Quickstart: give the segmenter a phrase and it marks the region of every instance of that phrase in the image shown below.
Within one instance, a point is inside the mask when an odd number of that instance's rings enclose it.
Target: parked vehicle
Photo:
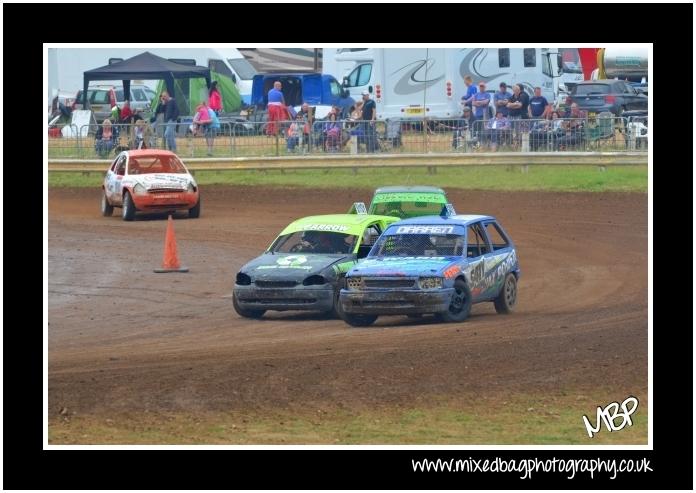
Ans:
[[[333,76],[314,73],[276,73],[274,74],[257,74],[253,79],[251,102],[256,108],[255,115],[257,116],[267,108],[267,97],[269,90],[273,88],[273,83],[279,80],[282,84],[282,90],[287,106],[299,107],[303,102],[307,102],[310,106],[338,106],[346,115],[355,101]]]
[[[621,80],[591,80],[579,83],[574,87],[565,104],[577,103],[579,109],[588,112],[588,116],[605,112],[609,112],[620,118],[625,112],[642,111],[648,111],[648,96],[638,91],[632,86]]]
[[[559,54],[556,48],[388,48],[347,49],[325,55],[325,59],[332,54],[336,63],[328,63],[326,67],[339,67],[341,63],[352,60],[355,67],[342,79],[342,84],[354,99],[359,99],[362,91],[367,90],[376,101],[378,119],[401,118],[458,118],[461,114],[460,98],[466,92],[463,80],[464,75],[471,74],[476,84],[481,81],[486,82],[488,90],[496,91],[501,81],[510,86],[515,83],[521,83],[528,94],[532,96],[534,87],[541,87],[543,96],[550,102],[557,100],[558,78],[561,74],[558,58]]]
[[[100,122],[109,117],[111,113],[111,108],[115,105],[122,108],[126,100],[122,86],[102,85],[95,85],[88,88],[89,105],[97,122]],[[151,108],[151,103],[156,100],[156,93],[149,87],[145,85],[131,84],[130,95],[130,106],[132,111],[148,112]],[[72,110],[78,110],[82,109],[84,104],[83,91],[78,90],[72,105]]]

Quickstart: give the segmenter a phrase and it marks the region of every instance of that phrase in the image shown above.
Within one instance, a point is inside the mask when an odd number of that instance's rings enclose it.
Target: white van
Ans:
[[[249,104],[251,96],[252,82],[253,77],[257,72],[236,48],[152,48],[144,46],[140,48],[48,48],[48,96],[50,100],[54,91],[73,92],[83,88],[83,75],[85,71],[100,67],[130,58],[146,51],[178,63],[186,63],[204,66],[229,77],[235,82],[244,103]],[[142,81],[155,90],[158,81]],[[111,81],[114,85],[122,85],[120,81]]]
[[[548,48],[372,48],[343,50],[334,54],[335,62],[353,61],[353,68],[342,82],[353,98],[360,99],[362,91],[367,90],[377,103],[377,119],[420,117],[426,116],[436,118],[458,118],[462,110],[460,101],[466,90],[462,77],[468,74],[472,76],[475,84],[484,81],[489,91],[497,91],[501,81],[510,86],[521,82],[529,96],[533,95],[533,88],[539,86],[549,103],[555,101],[558,88],[557,50]]]

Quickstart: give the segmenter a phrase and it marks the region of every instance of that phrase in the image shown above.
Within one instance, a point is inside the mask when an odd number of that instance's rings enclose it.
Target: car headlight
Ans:
[[[240,272],[239,272],[236,277],[236,284],[239,285],[249,285],[251,284],[251,280],[250,276],[244,273]]]
[[[419,287],[422,289],[438,289],[442,288],[443,284],[443,279],[440,277],[419,277]]]
[[[133,190],[135,194],[140,194],[138,195],[146,194],[147,192],[147,190],[145,186],[139,183],[138,183],[134,186]]]
[[[357,290],[361,289],[362,285],[362,277],[348,277],[347,280],[347,286],[349,290]]]
[[[325,280],[324,276],[318,275],[312,275],[303,280],[303,285],[307,286],[314,285],[322,285],[326,283],[326,278]]]

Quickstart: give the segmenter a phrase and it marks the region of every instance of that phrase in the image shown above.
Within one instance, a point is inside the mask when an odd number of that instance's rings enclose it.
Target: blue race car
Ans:
[[[518,282],[520,271],[515,247],[511,239],[494,217],[481,215],[449,215],[444,208],[442,216],[426,216],[403,220],[390,225],[379,238],[366,258],[347,272],[346,287],[339,292],[343,319],[352,326],[369,326],[381,315],[403,315],[415,316],[432,313],[447,322],[462,322],[468,317],[473,303],[493,302],[498,313],[506,314],[512,311],[516,303]]]

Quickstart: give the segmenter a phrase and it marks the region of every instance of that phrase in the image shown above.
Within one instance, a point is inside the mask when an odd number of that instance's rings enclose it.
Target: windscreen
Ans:
[[[383,195],[377,195],[374,199],[369,214],[392,216],[404,218],[432,215],[439,215],[445,203],[445,199],[439,195],[435,194],[388,194]]]
[[[278,237],[269,250],[274,253],[296,253],[300,252],[305,253],[330,254],[349,254],[353,252],[357,236],[348,234],[326,231],[299,231]]]
[[[585,95],[600,94],[607,94],[611,91],[609,85],[605,84],[579,84],[575,86],[575,96]]]
[[[465,229],[459,226],[419,225],[390,227],[379,239],[371,251],[368,257],[424,257],[463,256],[465,241]]]
[[[158,155],[156,156],[144,156],[130,157],[128,162],[129,174],[169,173],[184,174],[188,172],[179,159],[175,156],[171,155]]]

